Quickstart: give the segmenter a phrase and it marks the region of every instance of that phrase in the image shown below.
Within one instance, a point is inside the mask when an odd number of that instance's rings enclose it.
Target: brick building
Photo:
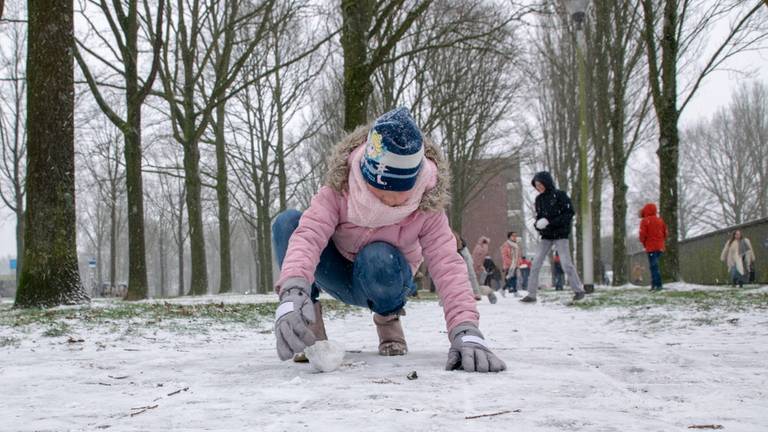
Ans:
[[[513,230],[519,233],[521,246],[526,250],[523,238],[524,224],[523,198],[519,158],[511,157],[504,160],[500,166],[498,161],[482,161],[485,165],[493,164],[499,168],[480,171],[489,173],[489,178],[483,180],[484,186],[475,196],[464,211],[462,226],[462,236],[468,244],[470,251],[481,236],[490,237],[489,251],[497,264],[501,264],[499,248],[506,239],[506,232]]]

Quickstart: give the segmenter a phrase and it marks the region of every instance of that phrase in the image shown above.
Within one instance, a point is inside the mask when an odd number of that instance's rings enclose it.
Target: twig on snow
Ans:
[[[168,396],[172,396],[181,393],[183,390],[184,392],[188,391],[189,387],[185,387],[185,388],[177,390],[168,394],[166,395]]]
[[[143,413],[149,410],[154,409],[158,407],[157,403],[156,405],[142,407],[132,408],[130,409],[135,410],[139,410],[139,411],[131,413],[130,416],[132,417]]]
[[[485,417],[491,417],[505,414],[510,413],[517,413],[521,412],[520,408],[515,410],[507,410],[493,413],[477,415],[473,416],[466,416],[465,419],[475,419]]]
[[[725,428],[721,425],[717,424],[706,424],[702,425],[692,425],[688,426],[688,429],[707,429],[720,430]]]

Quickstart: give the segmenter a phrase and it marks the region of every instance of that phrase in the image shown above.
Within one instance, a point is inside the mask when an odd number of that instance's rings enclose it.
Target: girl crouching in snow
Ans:
[[[281,273],[275,287],[281,299],[276,315],[275,332],[279,358],[286,360],[326,337],[318,298],[320,289],[346,304],[370,308],[379,338],[379,353],[386,356],[407,354],[407,346],[400,321],[408,295],[416,291],[412,276],[424,258],[443,306],[450,344],[446,368],[482,372],[497,372],[506,369],[505,363],[491,352],[478,328],[479,317],[469,280],[466,264],[456,252],[456,243],[444,210],[449,198],[447,172],[436,148],[423,137],[407,109],[399,108],[379,117],[372,126],[359,127],[336,146],[325,184],[313,198],[309,208],[303,213],[290,209],[277,216],[272,228],[272,240]]]

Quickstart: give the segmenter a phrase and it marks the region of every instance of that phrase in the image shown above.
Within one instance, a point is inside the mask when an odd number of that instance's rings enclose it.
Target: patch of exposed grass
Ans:
[[[56,337],[68,333],[73,325],[104,329],[111,333],[118,333],[126,335],[148,328],[157,327],[178,332],[204,332],[213,325],[229,325],[234,324],[254,328],[271,321],[277,307],[277,303],[206,303],[186,305],[163,302],[132,303],[119,301],[105,305],[92,305],[47,309],[13,309],[9,307],[0,307],[0,327],[11,327],[17,330],[25,331],[31,326],[47,326],[43,336]],[[342,316],[356,308],[336,301],[323,301],[324,313],[330,317]]]
[[[58,337],[63,336],[71,331],[71,327],[67,323],[61,322],[52,322],[48,328],[42,334],[43,336],[48,337]]]
[[[681,309],[705,312],[714,310],[730,312],[743,312],[759,310],[768,310],[768,293],[741,289],[686,291],[673,291],[651,292],[641,289],[629,289],[625,290],[612,290],[600,291],[588,296],[586,300],[575,305],[578,308],[588,310],[613,307],[630,309],[643,308],[664,307],[668,309]]]
[[[644,289],[627,289],[599,290],[574,306],[579,309],[590,310],[615,309],[619,314],[608,321],[625,323],[648,332],[672,326],[681,328],[718,325],[728,322],[735,325],[739,319],[729,318],[728,314],[768,310],[768,293],[750,289],[705,290],[650,292]],[[554,302],[567,298],[561,293],[546,292],[541,296],[544,302]]]

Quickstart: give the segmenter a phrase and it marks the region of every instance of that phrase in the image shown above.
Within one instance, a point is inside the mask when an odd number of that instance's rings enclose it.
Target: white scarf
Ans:
[[[428,160],[423,164],[414,186],[410,191],[410,196],[404,204],[396,207],[389,206],[379,200],[368,188],[368,184],[361,174],[360,164],[365,148],[364,144],[353,151],[350,160],[347,201],[347,215],[350,222],[358,226],[370,228],[377,228],[395,224],[400,222],[417,210],[424,193],[434,182],[436,167]]]

